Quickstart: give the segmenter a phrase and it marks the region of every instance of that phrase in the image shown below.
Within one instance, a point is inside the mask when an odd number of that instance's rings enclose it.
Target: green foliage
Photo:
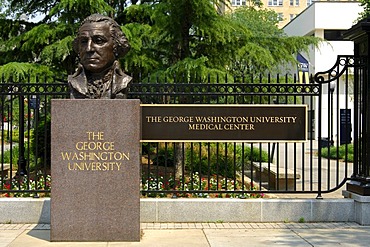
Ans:
[[[4,163],[13,164],[17,164],[18,162],[19,146],[17,145],[13,146],[13,147],[11,151],[9,150],[4,151],[2,155],[0,152],[0,160],[3,160]]]
[[[50,65],[51,66],[61,67],[63,65],[63,61],[66,61],[67,57],[71,55],[73,51],[71,44],[72,44],[74,37],[70,36],[68,36],[64,38],[48,46],[47,46],[41,51],[40,58],[43,62]]]
[[[12,132],[12,140],[10,141],[15,142],[19,142],[19,131],[17,130],[12,130],[11,134]]]
[[[24,191],[31,190],[50,190],[51,188],[51,176],[49,175],[44,176],[42,175],[36,175],[36,178],[31,178],[26,175],[21,177],[12,178],[6,181],[3,185],[4,189],[7,190],[20,190]],[[32,197],[36,196],[39,197],[40,195],[36,193],[24,192],[17,192],[13,193],[10,192],[2,194],[6,197]],[[50,193],[42,193],[41,197],[42,196],[45,196],[50,197]]]
[[[30,147],[32,155],[39,161],[39,168],[41,167],[46,168],[50,168],[51,162],[51,119],[48,115],[45,119],[43,116],[41,122],[40,120],[34,131],[34,134],[31,136]]]
[[[76,68],[77,56],[72,49],[72,41],[82,20],[92,13],[99,13],[111,16],[121,25],[128,38],[132,48],[125,58],[121,60],[124,69],[129,73],[150,73],[158,78],[170,74],[185,75],[190,82],[191,75],[202,75],[211,74],[214,78],[217,73],[224,75],[274,72],[285,63],[296,62],[293,54],[306,49],[311,45],[316,45],[320,41],[312,37],[287,37],[276,25],[276,12],[254,7],[239,8],[234,12],[220,13],[219,11],[227,1],[218,0],[185,0],[133,1],[82,0],[36,1],[11,0],[5,7],[6,16],[11,15],[13,19],[0,18],[0,23],[3,28],[0,32],[0,73],[4,72],[8,79],[12,73],[18,78],[24,78],[27,73],[36,74],[61,75],[72,74]],[[47,14],[38,24],[18,19],[22,13],[32,17],[37,13]],[[256,1],[251,1],[252,4],[258,5]]]
[[[151,43],[151,39],[150,34],[152,30],[152,26],[145,24],[134,23],[130,23],[122,27],[122,31],[123,31],[130,42],[131,48],[130,52],[126,56],[122,61],[121,65],[126,69],[124,70],[129,70],[133,72],[146,74],[151,72],[161,64],[156,60],[152,54],[155,48]]]
[[[22,35],[21,44],[20,43],[21,51],[27,51],[32,50],[39,53],[39,49],[45,46],[46,45],[50,44],[51,41],[55,39],[57,33],[54,31],[56,31],[53,26],[45,24],[40,24],[31,30],[27,32]]]
[[[359,0],[360,4],[364,9],[364,11],[360,13],[359,14],[359,18],[358,16],[357,22],[358,22],[368,17],[369,15],[370,17],[370,0]]]
[[[142,143],[142,154],[144,155],[148,154],[150,155],[154,153],[155,149],[151,144],[152,143],[149,143],[145,142],[147,143]]]
[[[157,165],[171,167],[175,166],[174,165],[174,150],[172,146],[166,147],[168,146],[159,148],[158,152],[156,156],[153,160],[153,163]]]
[[[42,75],[51,80],[52,76],[54,76],[55,73],[47,66],[38,64],[28,63],[15,62],[11,62],[1,66],[0,67],[0,76],[1,74],[6,81],[7,81],[11,80],[17,82],[22,81],[33,82],[37,82],[36,77],[37,79],[37,75]]]
[[[185,71],[190,74],[202,72],[209,72],[206,70],[218,70],[225,71],[225,54],[229,53],[227,46],[232,40],[232,30],[227,19],[217,13],[212,1],[198,0],[181,1],[165,0],[153,6],[153,10],[151,16],[153,22],[152,31],[153,42],[157,48],[157,52],[153,54],[162,64],[156,69],[165,73],[181,74]]]
[[[10,131],[6,130],[3,131],[4,138],[5,142],[9,143],[10,142],[16,143],[19,142],[19,131],[16,129],[14,129]],[[10,137],[10,132],[11,134],[11,140]]]
[[[4,151],[3,154],[0,154],[0,161],[4,160],[2,161],[5,163],[12,164],[13,169],[16,170],[18,166],[19,150],[19,146],[20,145],[16,144],[10,149]],[[24,146],[25,154],[24,152],[24,157],[28,157],[30,158],[29,162],[30,164],[30,168],[34,167],[34,163],[33,159],[29,154],[28,142],[27,144],[26,142]]]
[[[197,172],[196,172],[187,176],[181,177],[176,182],[173,177],[165,178],[162,176],[156,176],[152,174],[148,176],[143,176],[141,183],[143,192],[143,196],[150,197],[165,197],[170,194],[159,192],[150,192],[156,190],[162,191],[165,190],[178,189],[186,191],[192,190],[193,191],[197,191],[206,190],[214,192],[216,191],[221,193],[206,193],[202,192],[184,193],[176,193],[176,197],[184,197],[207,198],[213,197],[220,198],[263,198],[265,194],[253,193],[224,193],[225,190],[230,191],[250,190],[255,192],[256,188],[250,183],[244,182],[244,185],[239,177],[235,179],[231,179],[214,176],[208,177],[202,176]]]
[[[232,178],[235,172],[241,171],[243,164],[245,165],[249,163],[249,161],[257,161],[268,162],[268,154],[266,152],[254,147],[252,148],[248,146],[244,147],[238,144],[234,144],[230,143],[226,144],[216,143],[210,143],[208,144],[188,144],[185,151],[185,167],[188,172],[193,173],[198,172],[204,175],[213,175],[218,174],[222,176]],[[172,146],[160,147],[157,154],[153,160],[153,164],[162,166],[173,167],[174,165],[174,150]]]
[[[134,71],[133,66],[140,65],[144,71],[149,71],[157,76],[178,74],[190,76],[195,74],[202,75],[221,73],[237,74],[277,72],[277,68],[289,63],[296,62],[294,54],[298,52],[307,50],[311,45],[317,45],[320,40],[313,37],[288,37],[277,26],[277,14],[273,11],[251,7],[239,8],[234,12],[219,15],[212,1],[202,0],[163,0],[154,5],[144,4],[127,8],[126,13],[127,21],[136,23],[126,25],[130,37],[134,42],[134,49],[125,61],[127,70]],[[133,33],[140,37],[144,37],[145,44],[135,40]]]
[[[253,7],[242,7],[237,9],[232,13],[228,17],[234,25],[243,25],[247,28],[247,32],[239,32],[234,35],[240,45],[237,46],[230,66],[232,74],[254,74],[263,73],[267,71],[272,72],[278,72],[278,68],[282,65],[296,62],[295,58],[291,55],[303,51],[307,51],[311,45],[317,46],[320,40],[314,37],[287,37],[283,30],[277,28],[278,19],[277,15],[274,11],[266,9],[257,9]]]
[[[230,178],[234,177],[236,172],[242,171],[243,162],[245,166],[250,161],[257,161],[268,162],[268,154],[264,151],[260,150],[257,148],[243,147],[241,145],[229,143],[228,144],[212,143],[208,145],[199,146],[199,144],[195,144],[192,149],[187,150],[185,163],[189,171],[212,175],[217,174]]]
[[[354,160],[354,156],[353,151],[354,153],[353,147],[354,149],[353,144],[347,144],[337,147],[333,147],[335,146],[328,148],[326,147],[321,149],[321,156],[326,158],[335,159],[339,159],[343,160],[347,159],[348,162],[353,162]],[[347,157],[346,156],[346,148],[348,152]]]
[[[84,18],[93,13],[100,13],[110,15],[115,11],[108,3],[108,1],[100,0],[88,0],[90,1],[78,0],[44,1],[32,1],[26,2],[18,0],[12,0],[7,10],[16,18],[14,20],[4,19],[0,19],[0,24],[4,24],[3,30],[0,30],[0,67],[6,66],[0,69],[0,73],[3,71],[9,79],[9,74],[13,73],[18,77],[22,78],[26,73],[35,74],[55,74],[66,77],[66,73],[70,74],[74,72],[76,65],[76,55],[72,50],[72,41],[75,36],[79,24]],[[36,24],[25,21],[21,21],[17,19],[22,13],[28,16],[32,16],[36,13],[47,13],[47,16],[41,22]],[[115,6],[121,6],[121,3],[116,3]],[[46,65],[48,69],[44,69]]]
[[[94,13],[99,13],[107,15],[115,10],[107,3],[112,1],[96,0],[91,0],[87,1],[83,0],[59,0],[50,10],[49,16],[57,17],[59,21],[68,23],[70,24],[76,22],[80,22],[86,17]]]

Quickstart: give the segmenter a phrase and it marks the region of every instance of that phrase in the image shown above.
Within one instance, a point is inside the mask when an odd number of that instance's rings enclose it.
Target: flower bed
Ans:
[[[190,176],[182,177],[175,181],[172,176],[169,179],[162,176],[149,176],[149,178],[144,178],[141,183],[144,197],[166,197],[173,196],[174,193],[156,192],[159,191],[177,190],[182,191],[175,193],[175,196],[179,197],[196,198],[262,198],[266,196],[261,193],[242,193],[241,190],[248,190],[253,191],[258,189],[251,183],[244,182],[244,187],[240,178],[234,179],[221,178],[216,176],[206,177],[200,177],[197,172]],[[190,191],[188,192],[182,192],[184,191]]]

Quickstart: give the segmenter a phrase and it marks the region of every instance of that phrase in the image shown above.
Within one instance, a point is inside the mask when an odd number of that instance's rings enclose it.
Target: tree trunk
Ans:
[[[184,163],[183,147],[183,143],[175,143],[175,177],[176,181],[180,181],[181,177],[181,176],[185,175],[183,173],[184,167],[185,169],[184,165],[185,161]]]

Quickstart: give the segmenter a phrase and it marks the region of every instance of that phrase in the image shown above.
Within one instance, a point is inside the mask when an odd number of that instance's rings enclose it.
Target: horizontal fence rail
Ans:
[[[150,76],[134,78],[134,82],[130,84],[128,98],[140,99],[143,104],[290,104],[307,105],[308,115],[308,140],[304,142],[237,142],[186,142],[142,143],[142,169],[141,192],[144,197],[236,197],[240,198],[261,197],[271,193],[328,193],[341,187],[353,173],[353,159],[349,159],[351,141],[345,143],[343,148],[338,141],[340,129],[337,125],[340,121],[339,105],[342,100],[348,101],[349,96],[348,84],[338,83],[335,93],[327,90],[324,84],[311,82],[306,84],[300,83],[294,75],[223,78],[219,77],[213,78],[209,77],[202,80],[184,77],[159,80],[152,80]],[[52,179],[50,175],[50,129],[50,100],[56,98],[69,98],[68,87],[66,82],[56,80],[52,83],[16,83],[3,81],[0,85],[1,107],[1,156],[0,191],[3,196],[41,196],[50,194]],[[335,152],[339,154],[344,149],[345,158],[338,159],[326,154]],[[322,111],[317,107],[320,102],[326,110]],[[350,105],[347,101],[344,110],[351,109]],[[345,92],[344,99],[338,92]],[[333,144],[333,135],[338,137]]]

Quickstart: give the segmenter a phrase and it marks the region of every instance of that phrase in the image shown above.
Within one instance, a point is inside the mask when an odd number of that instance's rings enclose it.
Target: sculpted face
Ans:
[[[80,62],[86,70],[92,73],[98,73],[103,71],[111,66],[114,62],[116,58],[113,51],[114,46],[114,42],[111,35],[110,30],[109,24],[102,22],[93,22],[91,23],[86,23],[81,26],[79,30],[78,41],[80,60]]]

